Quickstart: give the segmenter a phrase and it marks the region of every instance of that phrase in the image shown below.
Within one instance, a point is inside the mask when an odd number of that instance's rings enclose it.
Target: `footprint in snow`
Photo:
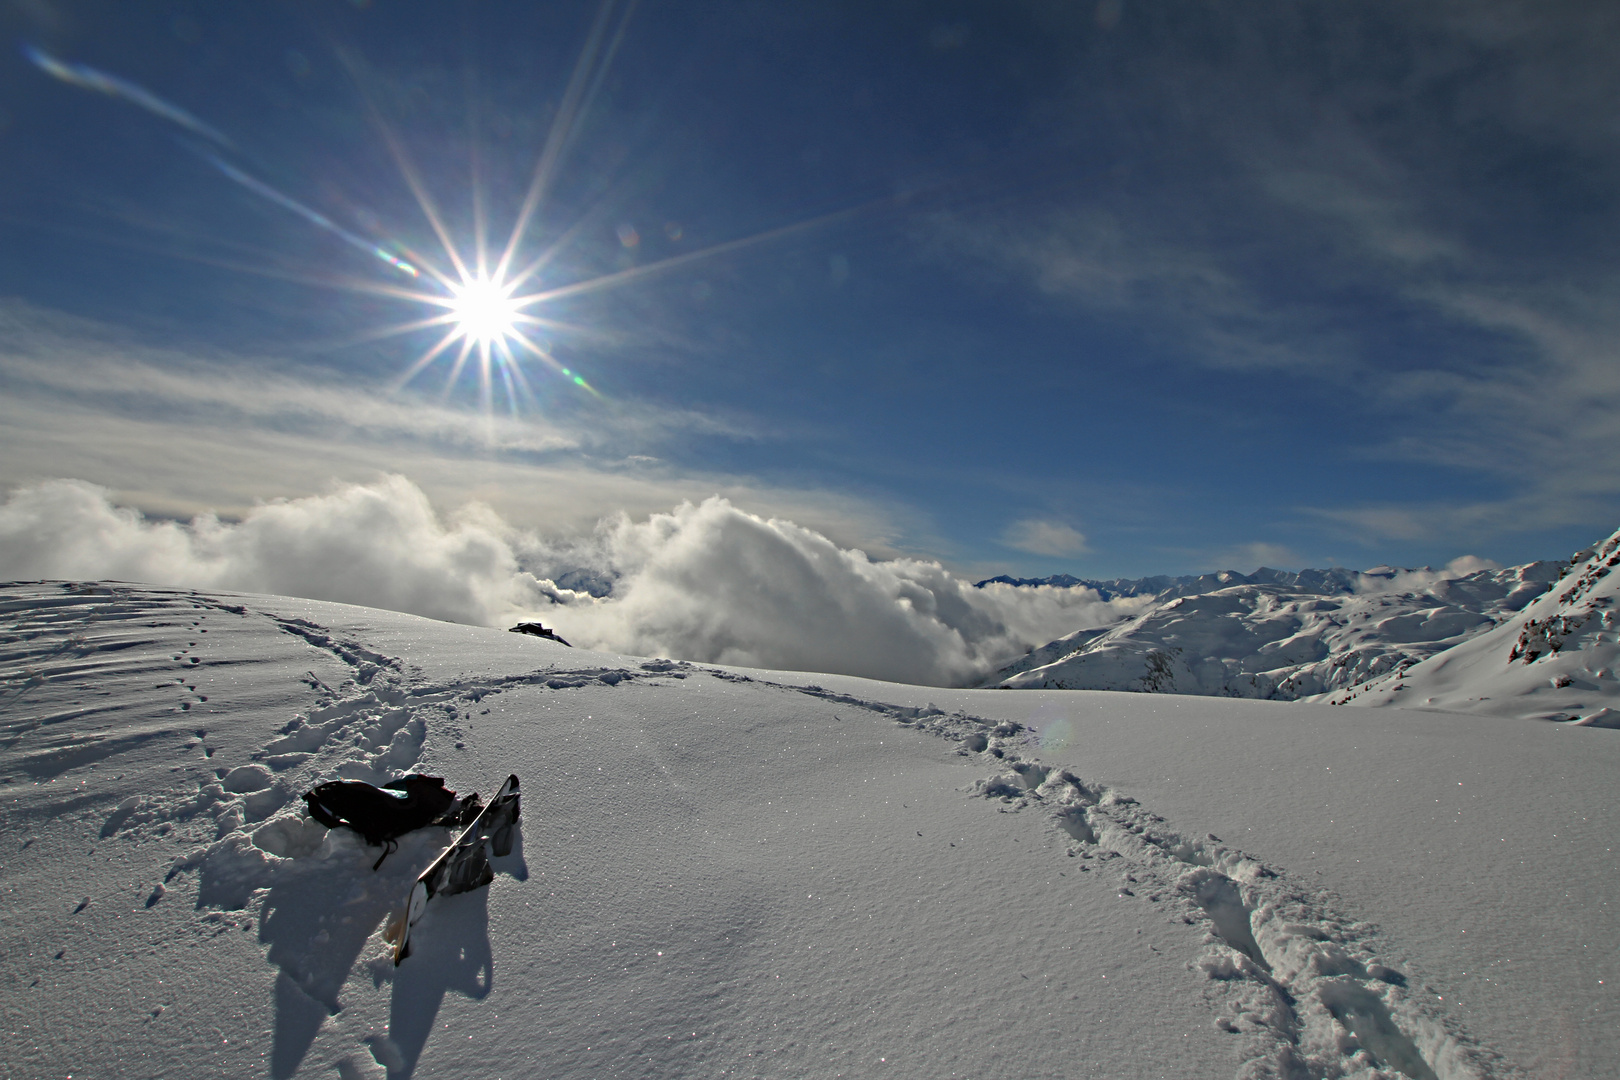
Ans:
[[[1066,855],[1113,860],[1134,887],[1120,894],[1160,902],[1175,922],[1204,927],[1208,944],[1188,965],[1206,974],[1225,1004],[1215,1026],[1244,1038],[1240,1078],[1362,1075],[1370,1068],[1396,1072],[1412,1080],[1439,1080],[1432,1061],[1447,1061],[1447,1080],[1479,1080],[1493,1074],[1491,1054],[1465,1035],[1428,1000],[1408,992],[1406,975],[1379,961],[1380,943],[1373,928],[1338,913],[1325,893],[1295,887],[1276,871],[1208,834],[1202,839],[1180,835],[1126,794],[1084,782],[1067,769],[1053,769],[1029,757],[1029,735],[1017,724],[865,701],[819,688],[773,684],[783,689],[863,708],[955,743],[960,753],[997,762],[999,771],[970,785],[972,795],[1001,802],[1003,810],[1043,809],[1066,840]]]
[[[1050,811],[1054,825],[1079,848],[1124,856],[1126,869],[1120,895],[1164,902],[1181,921],[1205,927],[1211,943],[1193,963],[1223,989],[1227,1006],[1216,1027],[1249,1037],[1241,1076],[1340,1075],[1360,1071],[1367,1064],[1418,1080],[1439,1080],[1414,1035],[1421,1036],[1433,1055],[1478,1066],[1456,1076],[1487,1076],[1486,1055],[1419,999],[1405,992],[1406,977],[1375,960],[1377,943],[1370,930],[1335,913],[1321,896],[1309,896],[1289,887],[1276,872],[1209,836],[1201,840],[1178,835],[1127,795],[1086,785],[1071,773],[1020,758],[999,774],[976,781],[971,792],[1020,810],[1037,807]]]

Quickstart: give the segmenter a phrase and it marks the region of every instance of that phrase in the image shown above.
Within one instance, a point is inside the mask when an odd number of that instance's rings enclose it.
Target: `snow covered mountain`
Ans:
[[[1154,606],[1115,627],[1086,631],[1052,642],[990,676],[981,686],[1020,689],[1097,689],[1287,700],[1314,699],[1338,701],[1383,676],[1406,669],[1495,629],[1543,594],[1568,564],[1540,562],[1507,569],[1455,574],[1381,567],[1362,573],[1340,569],[1292,573],[1262,569],[1252,576],[1229,573],[1179,579],[1142,579],[1150,585],[1171,581]]]
[[[1620,561],[1619,531],[1598,545],[1575,555],[1553,586],[1514,618],[1418,663],[1404,666],[1368,684],[1329,695],[1325,700],[1356,705],[1391,705],[1475,712],[1613,728],[1620,727],[1620,682],[1615,673],[1620,660],[1620,577],[1613,572]]]
[[[1362,587],[1368,579],[1389,578],[1400,572],[1386,566],[1359,573],[1345,568],[1308,569],[1295,572],[1262,567],[1250,575],[1231,570],[1195,575],[1173,576],[1162,575],[1133,579],[1085,579],[1063,574],[1038,579],[1018,578],[1002,575],[975,582],[976,588],[995,583],[1017,586],[1085,587],[1095,590],[1104,601],[1116,597],[1151,596],[1161,601],[1241,585],[1276,585],[1309,592],[1330,593],[1353,592]]]
[[[141,586],[55,582],[0,586],[0,1057],[9,1076],[446,1078],[804,1076],[1144,1078],[1195,1077],[1463,1080],[1610,1075],[1620,1052],[1613,887],[1620,743],[1609,731],[1448,713],[1111,693],[997,693],[697,665],[577,650],[535,637],[332,603]],[[413,934],[414,954],[396,969],[380,928],[448,834],[433,828],[409,834],[384,864],[347,829],[328,832],[304,816],[298,793],[335,776],[379,780],[409,768],[441,775],[464,793],[515,772],[523,778],[521,837],[487,889],[435,900]],[[1597,583],[1524,624],[1527,643],[1561,641],[1560,662],[1586,626],[1569,623],[1607,592]]]

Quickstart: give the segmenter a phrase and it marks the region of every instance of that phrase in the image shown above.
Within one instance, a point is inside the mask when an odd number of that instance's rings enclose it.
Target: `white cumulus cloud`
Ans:
[[[327,494],[260,504],[235,523],[204,515],[185,523],[152,520],[114,503],[106,490],[81,481],[57,480],[19,489],[0,508],[0,577],[11,579],[120,579],[191,587],[274,593],[386,608],[455,621],[501,626],[524,615],[540,615],[580,646],[709,662],[843,673],[929,684],[966,683],[1027,649],[1079,628],[1107,624],[1133,611],[1140,601],[1102,601],[1092,590],[971,585],[936,562],[913,559],[876,560],[788,520],[760,518],[716,497],[636,522],[625,516],[603,521],[589,540],[558,543],[517,529],[486,507],[473,503],[445,517],[406,477],[390,476],[371,484],[338,487]],[[558,586],[582,578],[612,584],[605,597]]]
[[[610,599],[576,596],[554,616],[565,632],[600,647],[732,664],[835,672],[930,684],[961,682],[1023,651],[1078,628],[1114,622],[1126,609],[1103,601],[1092,590],[995,586],[979,589],[932,561],[909,559],[874,560],[789,521],[757,518],[716,497],[635,523],[623,518],[598,533],[604,561],[621,577]]]
[[[17,490],[0,510],[0,576],[9,579],[94,578],[291,595],[399,610],[450,621],[481,623],[531,600],[498,518],[473,506],[448,522],[442,521],[419,489],[397,475],[369,485],[349,485],[325,495],[261,504],[237,524],[202,515],[187,524],[151,520],[111,502],[105,490],[77,480],[57,480]]]

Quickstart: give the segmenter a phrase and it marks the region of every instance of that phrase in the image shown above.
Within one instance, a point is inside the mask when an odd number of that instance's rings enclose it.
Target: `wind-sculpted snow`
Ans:
[[[406,670],[402,662],[309,622],[190,591],[66,583],[12,587],[1,604],[7,674],[3,736],[8,766],[50,779],[71,769],[117,763],[122,772],[90,805],[105,804],[99,839],[182,847],[147,895],[143,906],[151,910],[191,878],[200,914],[192,932],[205,938],[257,924],[267,959],[279,969],[276,993],[284,1032],[317,1029],[325,1013],[340,1011],[338,992],[380,921],[397,905],[443,829],[412,834],[379,873],[358,874],[374,858],[348,830],[328,831],[307,817],[297,794],[335,777],[381,783],[416,766],[432,720],[445,737],[457,735],[456,718],[502,684],[432,685]],[[263,667],[285,658],[265,654],[266,628],[274,629],[307,668],[298,681],[309,706],[243,745],[239,729],[222,737],[203,713],[245,704],[234,686],[213,700],[198,689],[206,680],[233,682],[232,667]],[[296,1035],[276,1041],[270,1075],[292,1076],[309,1041]],[[35,691],[48,686],[77,696],[71,709],[40,711],[29,708]],[[159,741],[170,750],[155,763],[134,757],[136,747]],[[158,719],[130,720],[130,713],[150,715],[154,693],[160,700]],[[500,861],[508,871],[521,873],[521,855]]]
[[[907,687],[845,679],[828,688],[783,674],[570,650],[549,641],[335,605],[108,584],[37,583],[5,587],[0,839],[12,843],[0,880],[20,916],[0,919],[0,978],[16,991],[0,1054],[19,1075],[62,1075],[479,1076],[944,1075],[1200,1076],[1471,1080],[1522,1076],[1472,1013],[1432,987],[1455,982],[1367,920],[1401,914],[1398,894],[1384,911],[1355,910],[1319,882],[1218,838],[1197,818],[1174,820],[1133,784],[1094,779],[1083,744],[1054,761],[1055,732],[961,708],[1041,698],[945,690],[957,708],[920,702]],[[488,781],[512,769],[524,775],[524,833],[493,887],[437,906],[419,927],[420,949],[395,970],[380,927],[446,835],[435,828],[408,835],[375,873],[376,848],[307,819],[298,792],[334,776],[378,781],[412,767]],[[1125,725],[1140,699],[1110,698]]]
[[[1360,687],[1391,672],[1399,671],[1489,631],[1539,596],[1558,573],[1558,563],[1537,563],[1505,570],[1480,570],[1455,578],[1413,571],[1371,572],[1338,582],[1334,592],[1320,592],[1323,583],[1294,574],[1295,584],[1242,583],[1208,592],[1175,596],[1101,635],[1082,631],[1066,653],[1064,638],[1030,654],[1046,663],[1017,662],[983,684],[1005,688],[1102,689],[1289,700],[1312,699]],[[1391,584],[1422,584],[1419,591],[1380,591]]]

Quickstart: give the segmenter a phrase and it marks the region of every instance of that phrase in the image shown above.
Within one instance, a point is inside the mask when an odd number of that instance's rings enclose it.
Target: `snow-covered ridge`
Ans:
[[[1133,579],[1084,579],[1065,574],[1036,579],[1000,575],[975,582],[975,587],[997,584],[1027,587],[1090,588],[1105,600],[1121,597],[1151,596],[1160,601],[1242,585],[1273,585],[1320,593],[1344,593],[1367,590],[1409,571],[1401,571],[1388,567],[1376,567],[1366,571],[1355,571],[1340,567],[1291,571],[1262,567],[1250,575],[1231,570],[1184,576],[1159,575]]]
[[[1616,612],[1620,597],[1620,535],[1619,531],[1602,542],[1574,555],[1555,584],[1512,618],[1445,651],[1328,698],[1336,703],[1436,708],[1556,721],[1588,726],[1620,728],[1620,612]]]
[[[1141,579],[1150,586],[1172,580],[1159,602],[1141,614],[1105,631],[1086,631],[1051,643],[989,677],[980,685],[1016,689],[1098,689],[1288,700],[1328,699],[1421,662],[1495,628],[1543,594],[1566,565],[1540,562],[1512,568],[1459,574],[1380,567],[1364,573],[1339,569],[1290,573],[1263,569],[1252,576],[1227,573],[1182,579]]]

